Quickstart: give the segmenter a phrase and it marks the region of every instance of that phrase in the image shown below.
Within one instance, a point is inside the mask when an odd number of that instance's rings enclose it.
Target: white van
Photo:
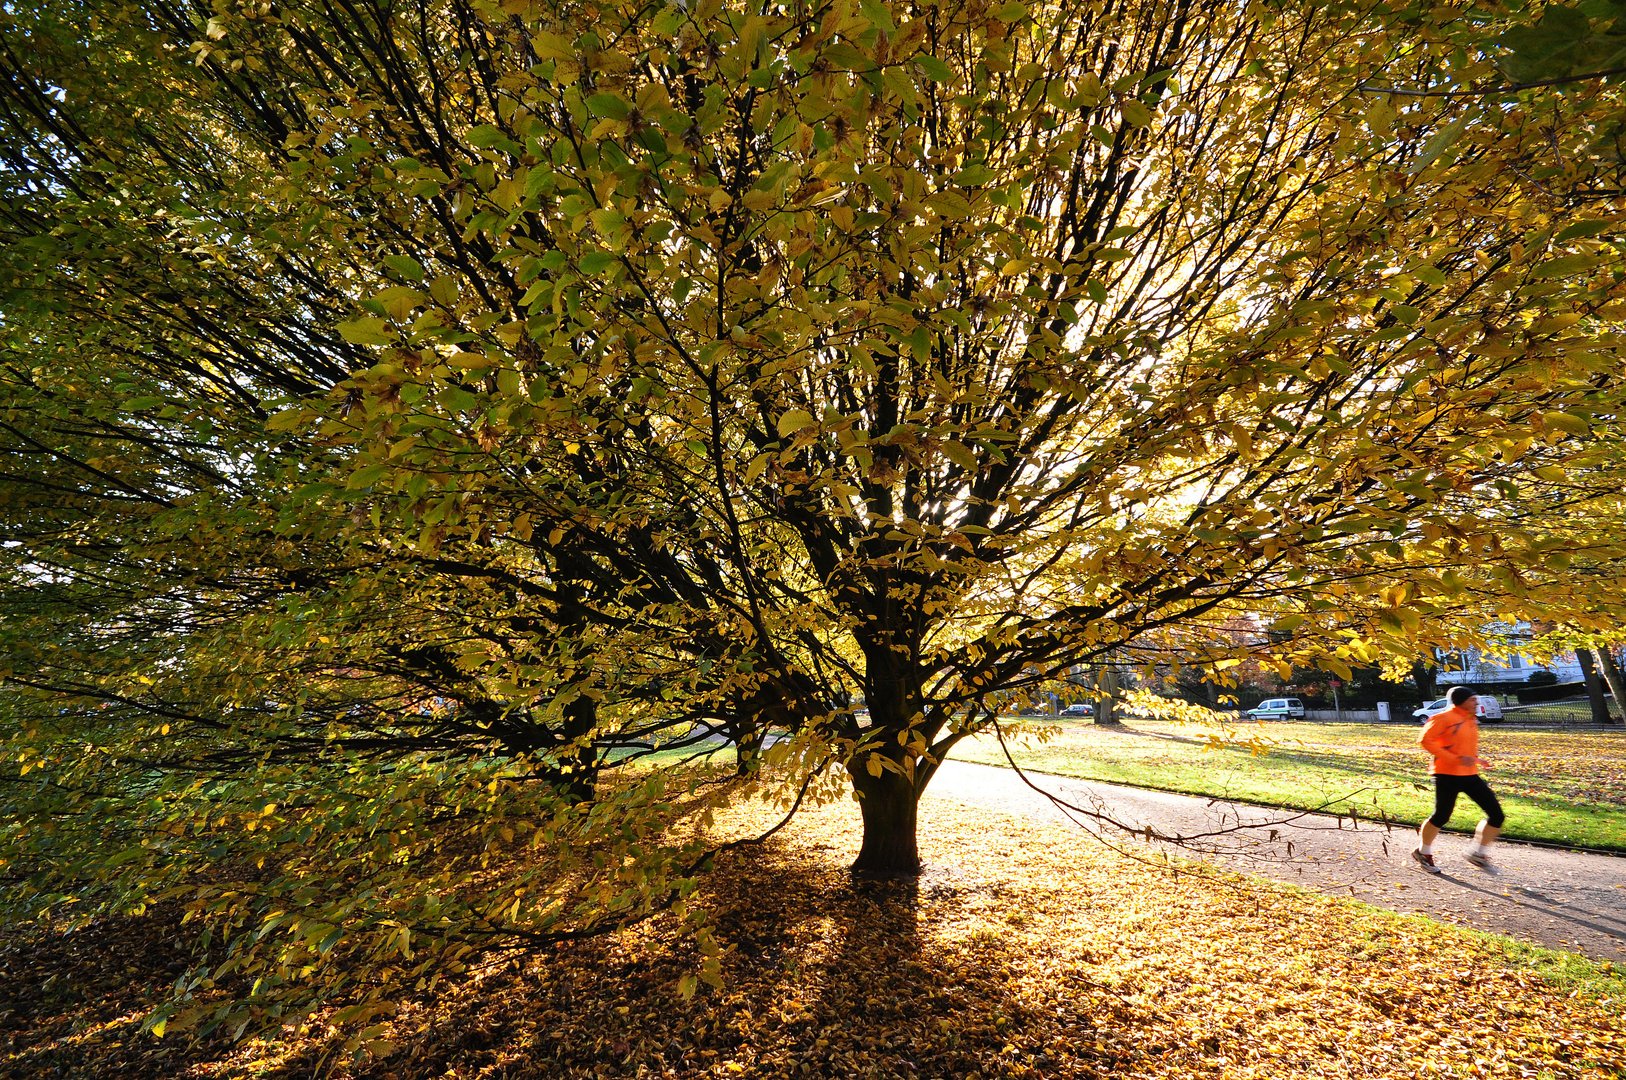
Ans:
[[[1294,697],[1266,699],[1257,706],[1244,714],[1247,718],[1257,720],[1305,719],[1305,709],[1301,699]]]

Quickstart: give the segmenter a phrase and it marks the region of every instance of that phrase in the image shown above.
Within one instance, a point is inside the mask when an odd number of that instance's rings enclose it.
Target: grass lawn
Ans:
[[[1567,701],[1525,705],[1514,704],[1510,701],[1505,707],[1504,720],[1509,723],[1568,723],[1577,724],[1590,723],[1590,706],[1585,702]]]
[[[608,750],[603,757],[605,761],[613,764],[630,763],[640,768],[665,767],[687,764],[703,764],[731,766],[736,759],[736,751],[732,744],[719,742],[715,745],[704,745],[630,750],[619,748]]]
[[[1023,721],[1021,727],[1032,734],[1009,742],[1018,764],[1037,771],[1299,809],[1320,808],[1417,824],[1433,810],[1427,755],[1416,745],[1421,726],[1408,724],[1236,723],[1230,729],[1243,738],[1257,736],[1268,744],[1263,754],[1246,745],[1208,746],[1209,729],[1172,722],[1132,719],[1122,729],[1068,721]],[[1481,755],[1494,765],[1485,773],[1507,811],[1506,837],[1626,851],[1626,731],[1555,732],[1499,729],[1488,724],[1481,729]],[[1004,765],[1005,757],[991,734],[962,742],[950,756],[960,760]],[[1471,830],[1480,813],[1468,799],[1461,799],[1451,826]]]
[[[378,1030],[392,1047],[375,1058],[349,1058],[324,1013],[245,1045],[140,1036],[135,1027],[184,956],[175,925],[159,912],[63,935],[11,935],[0,952],[0,1076],[440,1078],[444,1077],[857,1078],[924,1080],[941,1078],[1281,1080],[1284,1076],[1408,1080],[1417,1076],[1613,1080],[1626,1056],[1626,978],[1616,968],[1257,880],[1191,866],[1155,867],[1087,842],[1075,831],[937,801],[922,810],[921,844],[928,871],[918,882],[855,886],[843,869],[857,852],[857,811],[850,801],[806,811],[761,849],[730,852],[697,892],[723,944],[723,984],[683,999],[675,988],[699,957],[664,917],[623,933],[507,959],[469,978],[405,999]],[[753,801],[718,818],[723,835],[759,832],[778,812]]]

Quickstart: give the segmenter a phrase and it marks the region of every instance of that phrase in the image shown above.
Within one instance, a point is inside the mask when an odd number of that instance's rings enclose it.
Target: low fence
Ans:
[[[1378,721],[1379,715],[1376,709],[1358,709],[1306,708],[1306,719],[1313,721],[1336,721],[1356,723],[1370,723]],[[1391,707],[1391,719],[1400,720],[1410,720],[1409,709],[1402,710],[1397,707]]]
[[[1583,701],[1553,702],[1528,705],[1505,705],[1502,723],[1522,723],[1568,725],[1590,725],[1595,723],[1590,703]],[[1618,710],[1611,709],[1610,711],[1618,714]]]
[[[1589,702],[1582,700],[1527,705],[1505,704],[1501,719],[1482,721],[1491,724],[1497,723],[1566,726],[1590,726],[1595,723]],[[1376,709],[1357,709],[1307,708],[1305,719],[1311,721],[1330,722],[1371,723],[1378,722],[1379,716]],[[1389,710],[1389,721],[1401,723],[1416,723],[1420,721],[1412,715],[1415,706],[1392,704]]]

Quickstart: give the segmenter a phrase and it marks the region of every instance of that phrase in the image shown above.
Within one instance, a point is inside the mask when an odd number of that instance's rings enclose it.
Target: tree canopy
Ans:
[[[435,978],[486,949],[594,932],[683,900],[708,848],[673,822],[743,788],[792,804],[853,790],[864,817],[861,872],[916,871],[914,804],[952,744],[991,719],[997,695],[1096,665],[1311,663],[1333,672],[1472,638],[1490,619],[1534,614],[1604,633],[1622,612],[1621,196],[1608,185],[1618,88],[1408,96],[1404,88],[1502,83],[1497,48],[1463,46],[1457,17],[1483,5],[1167,2],[723,3],[186,3],[146,0],[7,7],[0,102],[0,442],[5,451],[3,638],[8,749],[6,890],[29,911],[92,914],[166,900],[191,905],[213,936],[177,1001],[251,1000],[261,1020],[338,990],[384,1001],[392,981]],[[739,781],[714,786],[669,763],[725,737],[738,749]]]

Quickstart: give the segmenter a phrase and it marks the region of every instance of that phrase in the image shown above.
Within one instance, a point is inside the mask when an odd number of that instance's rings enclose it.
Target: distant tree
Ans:
[[[1624,720],[1626,718],[1626,677],[1622,673],[1622,668],[1609,645],[1595,650],[1599,669],[1608,687],[1616,709]]]
[[[1605,685],[1600,675],[1593,651],[1584,647],[1576,647],[1575,652],[1578,665],[1581,669],[1593,723],[1608,724],[1612,718],[1605,696]]]
[[[1433,699],[1437,692],[1437,666],[1421,661],[1413,661],[1410,669],[1413,682],[1420,700],[1425,701]]]

